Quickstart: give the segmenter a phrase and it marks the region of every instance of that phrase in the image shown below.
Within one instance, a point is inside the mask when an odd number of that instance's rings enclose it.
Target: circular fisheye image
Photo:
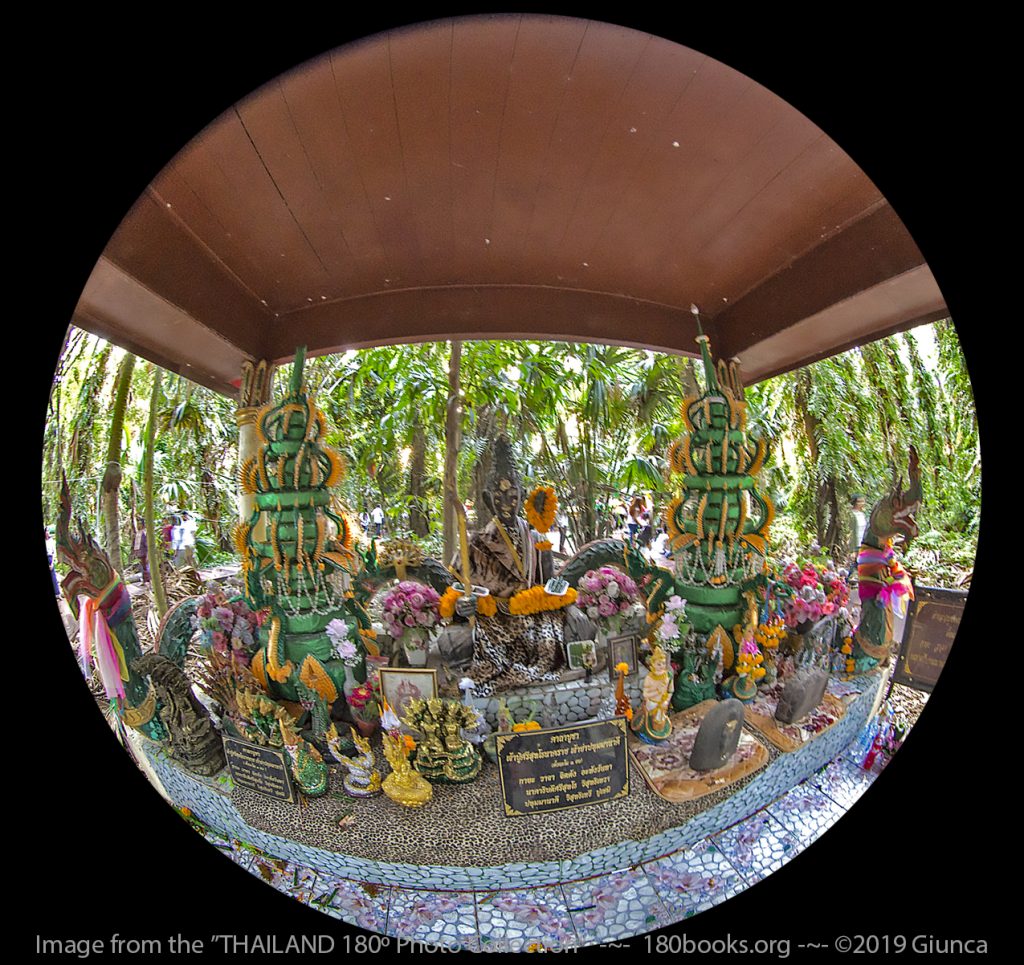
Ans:
[[[403,27],[334,49],[274,79],[217,117],[158,173],[97,257],[57,358],[42,447],[42,503],[52,592],[77,663],[100,712],[152,786],[223,856],[305,906],[378,938],[469,951],[562,951],[647,937],[647,950],[676,952],[668,928],[730,900],[779,870],[853,809],[915,725],[948,659],[970,588],[980,527],[981,465],[975,400],[949,307],[919,247],[880,189],[827,133],[777,95],[726,64],[678,43],[623,26],[565,16],[471,16]]]

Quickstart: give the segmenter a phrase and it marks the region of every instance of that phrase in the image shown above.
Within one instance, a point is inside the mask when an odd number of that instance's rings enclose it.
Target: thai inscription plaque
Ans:
[[[893,678],[894,682],[930,693],[945,663],[959,626],[968,591],[915,586],[915,599],[910,605],[902,644]]]
[[[627,722],[623,716],[608,720],[549,729],[496,735],[499,771],[506,816],[522,816],[596,804],[621,798],[629,794],[629,770],[627,748]]]
[[[281,750],[263,746],[237,738],[226,736],[223,738],[225,754],[234,782],[238,785],[276,799],[292,802],[296,800],[292,786],[288,761],[285,753]]]

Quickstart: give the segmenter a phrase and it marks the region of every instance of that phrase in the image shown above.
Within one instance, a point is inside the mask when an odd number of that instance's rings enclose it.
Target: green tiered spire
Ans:
[[[263,408],[256,421],[262,448],[240,468],[243,489],[256,495],[256,508],[251,519],[236,530],[236,543],[242,554],[247,597],[253,608],[270,607],[271,617],[260,630],[261,647],[251,669],[272,696],[299,701],[307,688],[315,690],[330,704],[342,694],[346,677],[359,682],[365,680],[364,630],[371,633],[368,615],[332,580],[332,574],[349,571],[352,560],[350,526],[343,514],[332,512],[330,488],[341,482],[345,471],[341,455],[320,441],[326,433],[325,419],[303,387],[305,347],[297,349],[288,393],[281,403]],[[335,619],[343,622],[333,624],[330,636],[325,630]]]
[[[752,591],[766,557],[773,510],[770,501],[756,490],[756,479],[764,460],[766,448],[764,438],[752,442],[746,428],[747,413],[736,361],[713,363],[708,336],[703,333],[698,316],[698,337],[705,377],[704,393],[683,400],[682,417],[689,433],[670,447],[671,470],[682,475],[682,495],[667,507],[667,526],[675,560],[675,572],[680,595],[687,599],[686,616],[697,634],[707,635],[709,648],[721,644],[725,669],[731,669],[742,641],[736,631],[750,608],[743,594]]]

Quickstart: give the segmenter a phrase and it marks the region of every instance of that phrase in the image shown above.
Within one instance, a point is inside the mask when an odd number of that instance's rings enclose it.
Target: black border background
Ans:
[[[31,362],[31,418],[22,421],[29,478],[34,481],[49,383],[67,320],[96,259],[121,218],[159,169],[212,118],[275,75],[344,42],[406,23],[483,10],[475,7],[429,7],[413,15],[262,12],[256,7],[213,23],[213,11],[168,7],[149,15],[65,14],[18,36],[30,58],[10,89],[16,177],[7,179],[11,202],[26,204],[21,257],[7,284],[26,301],[9,326],[13,368]],[[36,932],[51,938],[166,937],[176,933],[204,941],[213,933],[331,934],[344,953],[343,935],[355,932],[274,892],[212,850],[163,803],[113,740],[83,687],[47,589],[32,481],[23,513],[11,488],[6,509],[20,535],[9,543],[7,666],[17,682],[8,692],[8,837],[27,846],[6,873],[19,893],[15,934],[34,950]],[[985,37],[969,20],[881,19],[862,9],[785,13],[655,14],[561,4],[542,11],[606,20],[665,36],[715,57],[759,81],[813,119],[862,165],[909,227],[948,297],[971,368],[988,459],[995,425],[996,380],[983,378],[981,326],[997,318],[979,256],[986,240],[980,218],[994,209],[988,160],[996,153],[984,114],[991,106]],[[840,934],[934,935],[941,938],[990,937],[996,923],[994,867],[1013,822],[1004,824],[994,750],[963,764],[971,744],[962,727],[977,711],[990,673],[980,665],[985,613],[996,612],[988,530],[956,647],[918,726],[892,765],[835,828],[769,879],[673,930],[695,937],[779,937],[828,943]]]

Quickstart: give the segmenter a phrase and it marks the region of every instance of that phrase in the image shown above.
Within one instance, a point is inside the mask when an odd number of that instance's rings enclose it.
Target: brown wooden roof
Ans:
[[[695,329],[689,305],[699,305],[718,353],[740,356],[748,382],[949,312],[918,247],[877,188],[831,138],[778,97],[732,68],[676,43],[623,27],[572,18],[519,15],[464,18],[402,28],[337,49],[265,85],[212,123],[157,176],[107,245],[75,310],[74,323],[227,393],[244,357],[286,360],[300,343],[318,353],[377,344],[443,338],[539,337],[612,342],[692,353]]]

